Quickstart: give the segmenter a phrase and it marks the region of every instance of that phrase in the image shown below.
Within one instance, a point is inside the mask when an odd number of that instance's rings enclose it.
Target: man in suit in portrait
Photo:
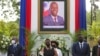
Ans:
[[[11,42],[12,44],[8,47],[8,51],[7,56],[22,56],[22,52],[23,48],[21,47],[22,46],[18,44],[18,39],[14,37],[14,39],[13,37]]]
[[[89,45],[85,42],[83,40],[83,35],[82,34],[78,34],[78,42],[74,43],[72,47],[72,56],[90,56],[90,49]]]
[[[58,4],[55,2],[51,2],[50,7],[50,15],[46,16],[43,17],[43,26],[64,26],[64,21],[63,17],[59,16],[58,13]]]
[[[100,56],[100,39],[98,39],[98,45],[94,46],[92,50],[92,56]]]

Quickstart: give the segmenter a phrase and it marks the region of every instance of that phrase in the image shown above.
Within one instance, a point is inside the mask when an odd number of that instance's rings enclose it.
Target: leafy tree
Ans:
[[[14,36],[18,36],[19,34],[19,24],[15,22],[11,21],[13,22],[7,22],[7,23],[3,21],[0,21],[0,32],[1,34],[0,35],[11,36],[9,37]]]
[[[87,12],[86,17],[87,15],[86,19],[87,17],[87,24],[89,24],[90,26],[91,22],[91,12]]]
[[[0,35],[13,36],[15,35],[16,36],[20,35],[18,34],[19,32],[19,18],[20,12],[19,14],[20,10],[20,0],[0,0],[0,8],[1,6],[0,11],[0,20],[1,18],[4,20],[0,21],[0,32],[1,34]],[[12,20],[16,19],[18,20],[12,21],[8,21],[11,20],[12,18]],[[6,19],[7,22],[5,22]]]
[[[92,38],[98,38],[96,37],[100,36],[100,22],[93,22],[93,25],[88,25],[88,34],[92,36],[94,37]]]
[[[97,10],[96,13],[96,19],[94,19],[96,20],[92,19],[92,26],[91,23],[91,12],[87,12],[87,32],[88,36],[86,36],[90,39],[88,39],[91,47],[93,47],[96,43],[97,45],[97,40],[99,36],[100,38],[100,15],[99,17],[100,13],[100,10]]]
[[[99,36],[100,32],[99,33],[100,29],[100,15],[99,17],[100,13],[100,10],[97,10],[96,13],[96,19],[94,19],[96,20],[92,19],[92,26],[91,23],[91,12],[87,12],[87,29],[88,35],[90,35],[95,38],[98,36]]]
[[[2,18],[7,19],[19,19],[19,17],[20,13],[19,15],[20,9],[20,5],[19,7],[20,3],[20,0],[0,0],[0,8],[1,6],[0,11],[1,11],[0,14],[2,17]],[[14,18],[14,16],[15,16],[15,17]]]

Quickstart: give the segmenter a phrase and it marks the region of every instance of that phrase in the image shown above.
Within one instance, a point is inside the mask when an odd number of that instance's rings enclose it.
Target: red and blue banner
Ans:
[[[86,30],[86,0],[75,0],[75,31],[84,30]]]
[[[23,48],[27,48],[26,47],[28,44],[28,39],[26,38],[27,36],[25,34],[25,29],[29,30],[30,32],[31,26],[31,0],[21,0],[20,7],[20,30],[19,37],[19,41]],[[28,50],[25,50],[27,49],[23,50],[22,56],[26,56],[27,53],[25,52]]]

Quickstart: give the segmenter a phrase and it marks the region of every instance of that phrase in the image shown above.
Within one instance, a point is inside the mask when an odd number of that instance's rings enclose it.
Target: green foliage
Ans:
[[[14,22],[7,22],[7,23],[3,21],[0,21],[0,34],[1,32],[0,36],[4,35],[10,37],[14,36],[18,36],[19,34],[19,27],[18,23]]]
[[[36,38],[39,36],[35,33],[34,32],[32,33],[28,30],[26,30],[26,37],[27,35],[26,39],[28,39],[27,42],[27,46],[26,47],[28,56],[30,56],[32,52],[32,48],[34,47]]]
[[[88,34],[92,36],[94,38],[98,38],[99,35],[100,37],[100,22],[93,22],[93,25],[88,25]]]
[[[100,22],[100,10],[97,10],[96,13],[96,22]]]
[[[9,41],[7,39],[10,39],[12,36],[18,36],[19,35],[19,18],[20,18],[20,0],[0,0],[0,14],[1,16],[0,16],[0,40],[1,42],[0,42],[0,51],[1,51],[3,50],[6,51],[8,49],[6,48],[7,46],[6,46],[7,44],[4,43],[8,43]],[[15,22],[13,19],[17,19]],[[12,19],[13,21],[8,21]],[[3,37],[4,35],[5,37]],[[3,44],[2,44],[3,41]],[[6,38],[8,38],[6,39]],[[4,44],[4,45],[3,44]],[[3,46],[3,47],[2,46]]]
[[[74,34],[69,33],[70,37],[71,36],[73,40],[73,42],[77,42],[78,40],[77,36],[78,34],[82,34],[84,37],[84,39],[86,39],[88,34],[87,35],[87,31],[85,30],[81,30],[79,31]]]
[[[100,15],[99,17],[100,13],[100,10],[97,10],[96,13],[96,20],[92,19],[92,25],[90,24],[91,22],[91,12],[87,12],[87,34],[90,36],[87,36],[91,39],[95,39],[99,37],[97,36],[100,36]]]
[[[6,52],[8,47],[10,43],[10,40],[12,36],[18,36],[19,34],[19,27],[18,23],[14,22],[8,22],[0,21],[0,51],[2,52]]]
[[[86,13],[87,23],[87,24],[91,24],[91,14],[92,13],[88,12]]]
[[[17,0],[0,0],[0,6],[1,8],[0,9],[1,12],[0,14],[1,16],[0,16],[1,18],[0,18],[0,36],[5,35],[5,36],[12,37],[12,36],[18,36],[19,35],[19,20],[16,20],[16,21],[9,21],[9,18],[10,20],[12,19],[13,20],[13,19],[19,19],[19,14],[21,14],[19,13],[20,10],[19,7],[20,7],[19,4],[21,2]],[[14,15],[15,17],[13,18]],[[1,19],[2,19],[2,20]],[[6,21],[6,22],[5,22]]]
[[[76,36],[76,34],[73,34],[69,33],[69,34],[72,38],[73,42],[77,42],[78,40]]]
[[[87,18],[87,25],[90,25],[91,23],[91,16],[91,12],[87,12],[86,14]],[[97,20],[93,19],[92,20],[93,21],[99,22],[100,20],[100,10],[97,10],[96,13],[96,19]]]

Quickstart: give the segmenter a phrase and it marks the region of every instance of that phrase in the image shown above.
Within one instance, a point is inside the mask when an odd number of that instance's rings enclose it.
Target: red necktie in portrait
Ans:
[[[56,24],[56,16],[54,19],[54,23]]]

